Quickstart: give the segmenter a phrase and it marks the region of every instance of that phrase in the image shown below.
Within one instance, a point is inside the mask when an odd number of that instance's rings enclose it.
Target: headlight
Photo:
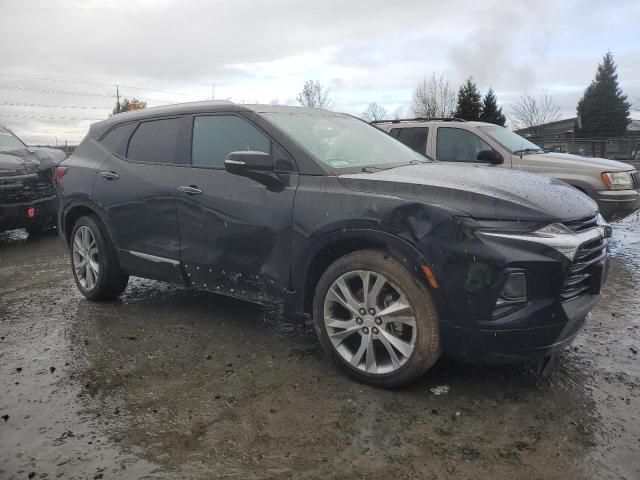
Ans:
[[[604,183],[608,188],[615,190],[624,190],[633,188],[633,182],[631,177],[630,172],[603,172],[601,176]]]
[[[578,249],[582,244],[597,238],[607,238],[610,234],[610,228],[602,218],[598,216],[598,227],[580,232],[574,232],[562,223],[552,223],[538,228],[534,231],[528,232],[513,232],[477,231],[478,236],[498,237],[531,242],[536,243],[550,247],[562,254],[573,262]]]

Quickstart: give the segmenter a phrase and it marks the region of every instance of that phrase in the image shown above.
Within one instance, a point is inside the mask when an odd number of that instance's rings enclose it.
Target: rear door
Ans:
[[[299,177],[289,154],[256,125],[242,116],[233,114],[197,115],[193,120],[192,147],[192,165],[183,172],[178,200],[178,214],[181,238],[180,259],[191,282],[196,286],[226,294],[264,302],[279,301],[289,286],[293,204]],[[272,154],[276,165],[289,165],[280,170],[279,176],[286,183],[282,189],[271,189],[255,180],[229,173],[224,168],[224,162],[231,151],[261,151]]]
[[[94,196],[106,213],[108,228],[118,249],[123,266],[130,274],[174,282],[184,282],[179,267],[179,238],[176,199],[179,173],[189,159],[189,140],[186,136],[189,128],[189,116],[156,119],[123,125],[111,130],[101,139],[101,143],[113,153],[102,163],[95,181]]]
[[[427,143],[429,131],[429,127],[400,127],[398,128],[392,128],[390,132],[391,136],[392,136],[415,151],[427,156]]]

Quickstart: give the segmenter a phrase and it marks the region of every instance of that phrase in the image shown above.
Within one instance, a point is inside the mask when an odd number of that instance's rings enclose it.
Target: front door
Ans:
[[[480,161],[476,158],[480,152],[484,150],[495,150],[487,142],[474,132],[462,128],[450,127],[437,127],[436,150],[435,154],[436,160],[443,161],[462,162],[488,166],[499,166],[511,168],[510,158],[505,158],[505,163],[500,165],[495,165]]]
[[[230,114],[195,116],[193,120],[192,162],[180,178],[180,190],[178,198],[178,215],[181,241],[180,260],[193,286],[261,302],[280,301],[289,287],[290,257],[293,203],[299,175],[293,171],[279,173],[286,185],[280,190],[271,189],[255,180],[229,173],[224,168],[224,162],[231,151],[260,151],[273,154],[275,162],[288,155],[261,130],[242,116]]]

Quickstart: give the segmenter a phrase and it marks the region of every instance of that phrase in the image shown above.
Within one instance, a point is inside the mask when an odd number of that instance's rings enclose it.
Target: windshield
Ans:
[[[491,137],[503,147],[513,153],[521,151],[529,151],[527,150],[541,151],[540,147],[517,134],[503,127],[496,126],[492,127],[486,126],[488,127],[480,127],[483,131]]]
[[[426,157],[407,147],[384,132],[357,119],[348,116],[307,114],[265,113],[264,116],[299,143],[318,160],[332,169],[362,168],[369,167],[388,167],[428,161]]]
[[[7,130],[0,128],[0,150],[13,149],[26,147],[20,140]]]

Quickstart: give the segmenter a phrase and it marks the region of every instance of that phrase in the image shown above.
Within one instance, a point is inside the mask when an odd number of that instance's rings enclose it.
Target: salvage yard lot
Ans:
[[[66,251],[55,234],[30,240],[23,231],[0,233],[0,479],[37,478],[350,478],[559,478],[640,478],[640,285],[640,217],[636,214],[615,227],[610,278],[593,318],[569,350],[564,352],[549,379],[540,379],[526,366],[472,366],[443,360],[410,387],[393,392],[359,385],[329,366],[310,327],[282,318],[278,312],[207,293],[186,290],[149,280],[133,279],[119,302],[90,303],[79,294],[73,282]]]

